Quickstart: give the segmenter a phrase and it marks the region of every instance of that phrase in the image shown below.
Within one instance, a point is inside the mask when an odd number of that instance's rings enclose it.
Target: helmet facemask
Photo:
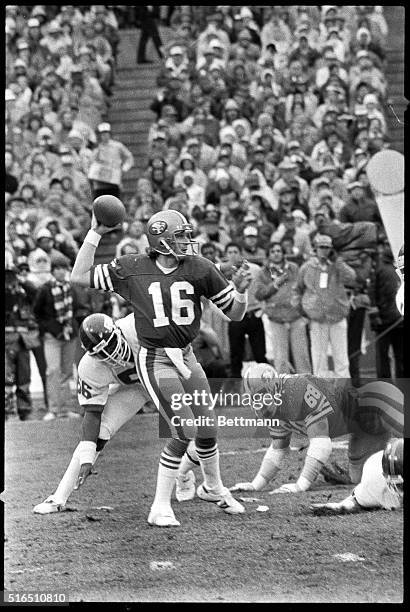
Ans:
[[[166,252],[162,252],[156,249],[161,254],[174,256],[178,260],[188,255],[198,255],[199,251],[199,246],[198,242],[192,239],[192,234],[193,228],[191,224],[187,223],[182,225],[181,228],[172,233],[172,238],[165,239],[167,238],[160,239],[160,243],[163,245]],[[178,238],[186,238],[186,241],[182,241]]]
[[[108,340],[104,339],[91,350],[87,351],[91,356],[95,357],[101,361],[113,365],[118,365],[124,367],[129,364],[132,356],[131,348],[123,336],[120,329],[115,325]]]

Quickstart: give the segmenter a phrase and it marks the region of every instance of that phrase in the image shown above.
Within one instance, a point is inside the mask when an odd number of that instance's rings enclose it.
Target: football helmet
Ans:
[[[130,347],[123,335],[119,327],[117,327],[111,317],[101,313],[89,315],[85,318],[80,327],[80,339],[82,347],[92,356],[111,365],[127,366],[132,358],[132,352]]]
[[[245,392],[251,395],[265,391],[266,392],[271,392],[274,390],[275,380],[278,380],[278,373],[272,365],[265,363],[258,363],[250,366],[246,371],[243,378],[244,388]]]
[[[396,438],[389,441],[383,453],[382,464],[383,474],[387,481],[392,483],[399,484],[403,481],[404,448],[404,438]]]
[[[151,248],[156,252],[163,255],[172,255],[178,259],[189,254],[198,255],[198,243],[192,239],[192,235],[193,227],[179,211],[173,210],[164,210],[153,215],[148,221],[147,228],[148,241]]]

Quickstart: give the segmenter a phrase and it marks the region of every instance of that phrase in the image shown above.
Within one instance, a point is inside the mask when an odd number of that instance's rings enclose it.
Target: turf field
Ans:
[[[67,465],[79,438],[80,422],[63,420],[48,423],[7,421],[6,439],[5,546],[5,590],[66,593],[72,601],[322,602],[400,602],[402,598],[402,512],[377,511],[342,517],[313,517],[309,510],[309,503],[343,498],[351,487],[330,486],[320,479],[313,491],[297,495],[279,495],[241,493],[237,496],[260,498],[259,502],[244,502],[248,513],[238,516],[229,516],[212,504],[197,499],[180,504],[174,501],[175,514],[182,524],[180,528],[162,529],[149,526],[146,520],[154,492],[158,458],[165,441],[158,439],[158,416],[149,414],[134,417],[106,447],[95,466],[97,474],[90,477],[80,492],[74,492],[68,503],[70,511],[44,516],[32,514],[32,507],[53,492]],[[269,443],[267,439],[232,438],[226,428],[220,430],[220,441],[222,476],[227,486],[254,477],[263,455],[258,450]],[[293,451],[278,479],[278,485],[295,479],[303,459],[303,453]],[[337,449],[334,456],[343,464],[346,450]],[[268,512],[257,512],[258,505],[269,506]]]

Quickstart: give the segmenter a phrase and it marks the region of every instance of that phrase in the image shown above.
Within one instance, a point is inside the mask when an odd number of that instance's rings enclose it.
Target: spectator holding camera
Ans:
[[[17,413],[21,421],[28,420],[32,411],[32,401],[30,391],[31,372],[30,365],[30,350],[40,345],[37,326],[32,308],[36,292],[35,288],[26,278],[21,276],[10,252],[6,250],[5,291],[5,410],[6,416],[14,414],[16,405]]]
[[[311,372],[310,360],[306,327],[306,320],[302,317],[300,305],[292,306],[293,289],[297,279],[299,268],[297,264],[286,260],[283,247],[277,242],[273,242],[267,251],[268,261],[258,273],[255,280],[255,297],[258,301],[263,302],[263,314],[262,318],[265,331],[267,358],[280,373],[288,373],[294,369],[298,373],[304,373]],[[292,355],[293,369],[290,364],[290,353]]]
[[[349,378],[349,364],[347,342],[347,316],[349,312],[349,301],[345,287],[352,284],[356,277],[354,270],[332,251],[332,240],[329,236],[317,234],[314,239],[314,246],[316,253],[306,262],[300,268],[295,290],[294,306],[300,303],[304,312],[310,321],[310,332],[313,375],[324,377],[328,377],[327,350],[330,342],[334,366],[334,376],[341,378]]]

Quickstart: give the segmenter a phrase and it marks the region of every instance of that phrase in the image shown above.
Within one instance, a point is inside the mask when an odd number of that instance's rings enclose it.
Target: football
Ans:
[[[125,208],[121,200],[114,196],[110,195],[101,195],[94,200],[93,205],[93,211],[98,222],[108,227],[112,227],[125,220],[126,213]]]

